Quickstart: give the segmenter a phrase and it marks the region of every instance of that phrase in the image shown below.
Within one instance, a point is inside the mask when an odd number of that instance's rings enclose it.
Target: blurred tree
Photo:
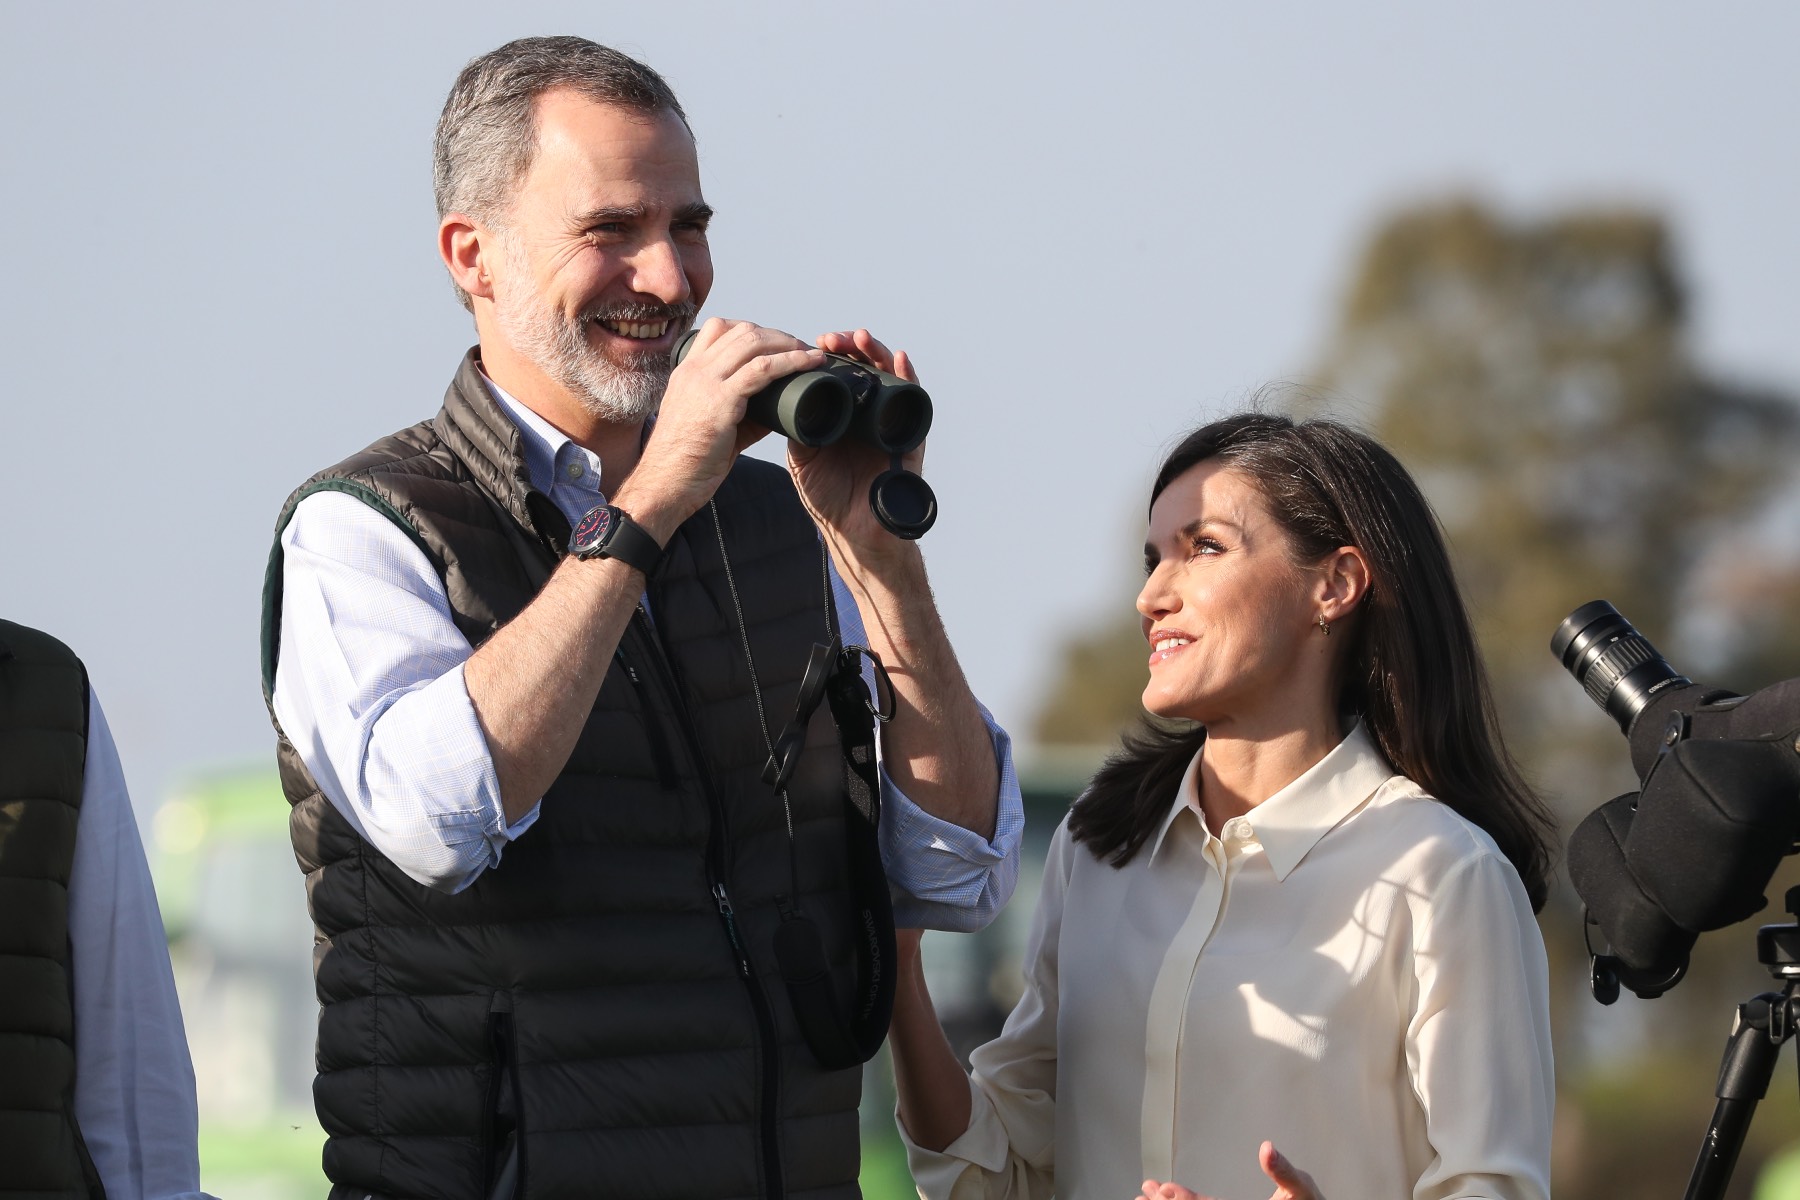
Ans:
[[[1034,736],[1039,745],[1071,747],[1099,746],[1110,741],[1142,712],[1140,698],[1146,682],[1148,649],[1129,599],[1114,605],[1094,629],[1069,639],[1059,650],[1061,665],[1052,691],[1035,719]]]
[[[1569,212],[1532,225],[1509,224],[1470,200],[1456,200],[1398,214],[1379,228],[1362,254],[1316,377],[1320,386],[1274,398],[1297,415],[1325,413],[1363,425],[1393,449],[1419,480],[1442,520],[1490,669],[1510,746],[1569,825],[1607,796],[1634,788],[1623,739],[1549,656],[1547,641],[1561,619],[1588,599],[1609,598],[1687,675],[1743,692],[1800,673],[1800,501],[1800,411],[1789,397],[1714,379],[1692,360],[1684,330],[1688,301],[1660,218],[1634,210]],[[1746,928],[1702,938],[1689,979],[1663,999],[1601,1010],[1585,997],[1586,964],[1576,900],[1565,886],[1543,920],[1557,981],[1558,1070],[1564,1086],[1563,1140],[1581,1148],[1558,1163],[1558,1189],[1586,1195],[1666,1188],[1669,1172],[1685,1174],[1711,1106],[1710,1079],[1735,1002],[1768,987]],[[1062,675],[1034,730],[1044,744],[1108,742],[1138,714],[1145,652],[1126,603],[1113,620],[1065,646]],[[1757,1142],[1747,1154],[1736,1194],[1746,1191]],[[1770,892],[1800,878],[1789,861]],[[1653,1127],[1657,1152],[1645,1155],[1640,1144]],[[1758,1129],[1764,1141],[1800,1130]]]
[[[1793,493],[1800,415],[1787,397],[1736,387],[1705,377],[1689,359],[1684,333],[1685,299],[1661,220],[1641,212],[1575,213],[1523,228],[1507,226],[1471,202],[1460,202],[1400,215],[1376,234],[1356,275],[1321,376],[1327,392],[1368,403],[1370,426],[1416,473],[1445,525],[1515,735],[1534,745],[1559,742],[1568,722],[1541,695],[1546,682],[1569,694],[1544,648],[1558,621],[1587,598],[1608,597],[1691,672],[1736,668],[1754,675],[1734,682],[1750,688],[1800,669],[1800,639],[1781,638],[1766,606],[1769,586],[1789,587],[1800,574],[1770,552],[1792,549],[1793,539],[1754,535],[1773,504]]]

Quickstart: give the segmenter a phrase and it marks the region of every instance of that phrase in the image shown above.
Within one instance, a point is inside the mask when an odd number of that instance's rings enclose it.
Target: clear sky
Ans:
[[[1667,212],[1696,301],[1696,352],[1731,377],[1800,391],[1800,158],[1795,155],[1800,7],[1775,3],[1248,4],[672,3],[47,4],[0,0],[0,219],[9,285],[0,296],[7,390],[0,444],[0,614],[54,631],[83,654],[110,716],[141,811],[186,771],[268,758],[271,739],[256,680],[259,591],[275,513],[298,481],[385,433],[433,414],[472,329],[435,260],[428,145],[439,104],[464,61],[516,35],[577,32],[644,57],[676,86],[698,134],[719,278],[707,311],[812,333],[862,324],[914,354],[938,408],[928,467],[943,515],[924,543],[942,610],[975,688],[1004,722],[1024,731],[1065,636],[1132,591],[1144,490],[1158,453],[1186,426],[1232,408],[1261,382],[1302,373],[1322,342],[1361,237],[1395,203],[1462,191],[1527,220],[1571,202],[1638,202]]]

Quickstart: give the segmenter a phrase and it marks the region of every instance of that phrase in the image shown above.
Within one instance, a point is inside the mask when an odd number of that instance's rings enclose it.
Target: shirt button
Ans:
[[[1251,839],[1253,835],[1252,829],[1247,824],[1238,824],[1231,835],[1240,841],[1247,841]]]
[[[580,462],[570,462],[566,468],[566,474],[572,480],[578,480],[585,474],[585,468]]]

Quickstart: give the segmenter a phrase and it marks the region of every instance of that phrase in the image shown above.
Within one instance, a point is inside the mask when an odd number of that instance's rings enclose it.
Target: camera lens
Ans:
[[[1612,717],[1628,735],[1633,723],[1654,696],[1667,686],[1692,682],[1678,673],[1644,636],[1607,601],[1594,601],[1580,607],[1561,622],[1551,641],[1551,651],[1597,705]]]

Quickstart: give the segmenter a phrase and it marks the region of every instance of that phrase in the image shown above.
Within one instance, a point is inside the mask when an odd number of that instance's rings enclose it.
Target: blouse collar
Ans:
[[[1278,881],[1286,879],[1323,836],[1352,814],[1397,773],[1380,754],[1359,719],[1347,736],[1315,765],[1235,821],[1248,826],[1263,849]],[[1204,743],[1187,768],[1168,813],[1151,841],[1150,856],[1153,860],[1174,821],[1187,809],[1198,819],[1198,770]]]

